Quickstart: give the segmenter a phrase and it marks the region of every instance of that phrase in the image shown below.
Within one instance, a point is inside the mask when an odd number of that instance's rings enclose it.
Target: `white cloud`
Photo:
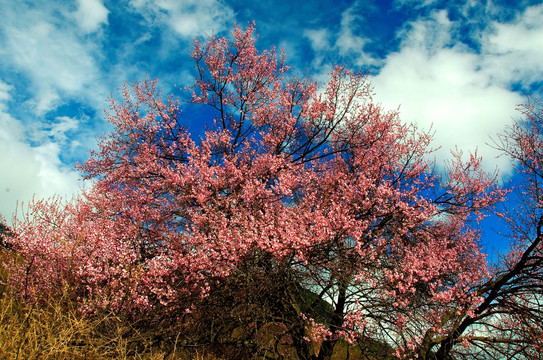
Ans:
[[[425,50],[430,54],[443,48],[453,44],[452,33],[454,24],[449,20],[447,11],[443,10],[433,12],[429,18],[425,19],[423,18],[408,24],[406,27],[400,30],[397,36],[403,39],[402,48],[416,48]],[[461,44],[456,43],[455,46],[461,46]]]
[[[5,107],[5,103],[10,99],[9,91],[13,90],[12,89],[12,86],[4,82],[0,81],[0,111],[4,111],[6,106]]]
[[[94,32],[99,29],[102,24],[107,24],[108,20],[108,15],[109,11],[104,5],[102,0],[78,0],[78,6],[77,10],[73,15],[77,22],[79,27],[86,33]]]
[[[6,111],[6,103],[9,99],[9,91],[13,88],[0,79],[0,169],[4,170],[0,179],[0,212],[9,222],[18,202],[28,203],[34,196],[38,199],[45,198],[58,194],[69,198],[78,192],[80,187],[79,174],[73,169],[62,164],[60,160],[60,151],[59,143],[44,141],[40,145],[32,147],[28,143],[25,130],[21,122],[10,116]],[[73,127],[73,125],[59,125],[67,123],[61,121],[54,131],[57,136]]]
[[[340,27],[335,43],[335,49],[340,55],[345,56],[356,54],[353,58],[354,65],[361,66],[375,65],[380,61],[364,51],[364,47],[370,41],[366,38],[356,34],[352,31],[358,28],[360,24],[365,21],[364,17],[359,14],[363,13],[367,16],[373,9],[366,2],[355,1],[351,6],[342,13]]]
[[[313,63],[314,69],[319,69],[326,65],[326,48],[329,38],[333,45],[328,49],[352,58],[351,63],[364,66],[373,65],[381,66],[379,73],[372,79],[378,99],[385,107],[393,109],[400,107],[400,115],[404,121],[418,123],[420,127],[435,132],[434,145],[442,147],[435,155],[439,165],[451,159],[450,151],[457,147],[466,154],[476,150],[484,159],[484,167],[491,172],[497,168],[506,176],[512,169],[511,163],[488,145],[490,138],[500,132],[519,114],[515,111],[516,105],[525,101],[523,94],[511,90],[519,86],[525,89],[543,80],[543,4],[527,8],[507,24],[484,19],[460,20],[450,20],[447,10],[435,10],[407,24],[396,35],[401,42],[399,50],[390,54],[383,60],[373,58],[364,50],[371,42],[358,34],[356,27],[364,19],[360,15],[359,2],[355,3],[342,14],[340,29],[332,35],[325,29],[308,30],[304,32],[316,53]],[[466,15],[496,16],[503,9],[490,5],[484,8],[474,1],[467,1],[460,10]],[[434,1],[418,2],[404,0],[395,2],[396,7],[431,6]],[[479,46],[477,51],[461,41],[469,34],[472,41]],[[466,32],[465,25],[470,26],[470,33]]]
[[[435,133],[435,144],[443,148],[435,154],[439,164],[450,159],[450,151],[457,146],[466,153],[476,151],[483,156],[486,169],[492,172],[496,167],[504,174],[511,172],[511,165],[506,158],[495,158],[499,154],[488,145],[490,137],[503,130],[515,115],[515,105],[523,101],[522,96],[510,90],[501,83],[495,83],[493,69],[485,67],[485,58],[452,41],[453,25],[448,19],[445,12],[435,12],[431,18],[417,21],[401,35],[404,37],[400,51],[389,54],[383,68],[373,80],[378,99],[388,108],[396,108],[400,106],[400,115],[405,121],[418,123],[424,130],[432,128]],[[497,63],[505,59],[496,57]],[[511,71],[505,67],[501,71]]]
[[[189,0],[185,1],[169,0],[132,0],[130,4],[150,21],[157,20],[167,24],[178,34],[183,37],[187,38],[199,36],[205,33],[212,34],[228,29],[233,25],[234,13],[232,9],[220,0]]]
[[[66,133],[71,130],[74,130],[78,128],[78,123],[77,119],[72,118],[65,116],[61,116],[56,118],[57,122],[53,124],[47,134],[58,142],[64,143],[67,139]]]
[[[483,66],[487,72],[492,75],[493,80],[506,86],[511,83],[519,82],[526,87],[532,82],[537,80],[541,81],[543,70],[543,4],[529,7],[522,13],[518,14],[514,22],[506,23],[493,22],[488,32],[483,35],[482,42]]]
[[[0,40],[0,55],[5,66],[9,66],[30,81],[29,87],[24,90],[33,96],[28,102],[33,106],[35,114],[41,115],[56,108],[60,103],[62,99],[81,99],[90,100],[93,105],[102,104],[107,92],[101,88],[100,73],[95,58],[100,56],[95,44],[78,38],[75,32],[65,30],[68,25],[61,23],[66,19],[60,19],[57,12],[65,9],[47,8],[30,8],[22,2],[12,7],[0,6],[3,16],[3,20],[0,24],[0,31],[4,36]]]
[[[332,62],[338,62],[338,54],[345,59],[349,59],[349,64],[360,67],[377,66],[381,63],[381,59],[376,58],[371,54],[364,51],[364,47],[371,44],[371,40],[361,35],[359,29],[365,21],[365,16],[371,16],[371,12],[376,11],[373,4],[361,1],[354,1],[347,9],[342,12],[339,27],[335,32],[328,28],[306,29],[303,33],[304,37],[308,39],[315,54],[312,64],[312,66],[318,73],[316,77],[320,79],[325,77],[333,67]],[[343,58],[339,63],[344,62]]]
[[[437,3],[437,0],[394,0],[392,3],[394,7],[399,8],[410,7],[419,8],[431,6]]]
[[[336,42],[336,46],[339,50],[340,54],[344,55],[354,51],[359,53],[363,48],[366,42],[365,39],[353,33],[352,28],[355,26],[356,22],[361,21],[360,17],[355,13],[356,5],[354,5],[349,8],[343,12],[341,19],[341,27]]]
[[[311,46],[315,51],[321,51],[326,50],[330,48],[330,32],[324,28],[319,29],[308,29],[304,31],[304,36],[310,40]]]

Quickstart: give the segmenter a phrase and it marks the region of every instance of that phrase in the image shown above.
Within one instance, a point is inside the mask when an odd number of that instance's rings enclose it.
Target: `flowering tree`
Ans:
[[[263,294],[277,293],[269,319],[280,318],[302,357],[328,358],[340,338],[354,344],[377,340],[397,358],[429,353],[434,340],[448,338],[456,328],[451,313],[472,314],[480,308],[483,294],[474,290],[486,273],[485,259],[477,244],[478,234],[471,226],[483,216],[483,211],[505,195],[495,184],[495,179],[483,172],[476,154],[465,161],[457,153],[446,175],[440,176],[427,160],[432,136],[400,121],[396,113],[383,111],[373,100],[368,79],[343,67],[335,67],[326,86],[290,75],[282,54],[278,56],[274,50],[257,52],[253,25],[244,30],[236,26],[231,39],[211,37],[204,42],[196,41],[192,52],[198,78],[192,89],[192,103],[212,120],[194,119],[207,129],[199,138],[190,135],[177,99],[170,97],[164,101],[153,80],[124,88],[122,102],[113,100],[108,118],[116,129],[101,141],[100,147],[81,168],[87,178],[95,180],[93,188],[75,204],[64,207],[54,202],[39,202],[30,208],[33,212],[15,226],[13,244],[25,259],[16,265],[14,278],[25,296],[36,298],[55,293],[63,284],[72,284],[84,311],[97,311],[104,308],[133,314],[153,308],[156,315],[191,313],[199,307],[236,303],[236,298],[255,299],[265,305]],[[309,350],[308,341],[321,342],[320,351]],[[263,291],[260,281],[273,291]]]

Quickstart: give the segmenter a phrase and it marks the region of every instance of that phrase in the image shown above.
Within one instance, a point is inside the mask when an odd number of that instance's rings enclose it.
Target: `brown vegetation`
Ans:
[[[30,304],[18,299],[12,288],[6,284],[8,273],[4,270],[0,275],[0,359],[145,359],[154,360],[177,359],[218,359],[203,347],[181,347],[176,343],[179,339],[161,339],[166,331],[159,329],[143,329],[136,324],[130,324],[114,314],[102,314],[91,316],[86,316],[77,311],[77,305],[68,300],[69,288],[64,289],[65,296],[47,301],[45,305]],[[4,249],[0,254],[0,262],[8,255]],[[169,329],[170,334],[176,329]]]
[[[214,314],[218,328],[210,329],[209,314],[196,313],[177,323],[150,325],[149,318],[134,322],[112,313],[85,315],[77,310],[78,304],[71,300],[70,289],[66,287],[61,298],[51,298],[43,304],[34,304],[21,300],[8,284],[9,272],[0,266],[0,359],[142,359],[155,360],[192,359],[209,360],[232,359],[299,359],[298,352],[284,323],[278,322],[268,322],[263,318],[256,321],[246,318],[234,321],[233,314],[243,315],[243,310],[231,308],[221,316]],[[364,346],[349,347],[345,342],[339,342],[334,350],[333,359],[375,359],[371,356],[362,356]],[[0,261],[5,261],[7,257],[14,255],[10,250],[0,248]],[[319,344],[309,344],[314,350],[318,352]],[[248,315],[255,315],[258,310],[253,309]],[[374,354],[379,344],[372,344]],[[232,321],[229,326],[223,321]]]

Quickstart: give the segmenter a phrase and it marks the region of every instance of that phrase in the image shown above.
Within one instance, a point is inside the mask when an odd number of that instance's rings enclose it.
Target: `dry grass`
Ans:
[[[32,305],[19,300],[12,290],[5,282],[9,274],[0,266],[0,359],[64,359],[68,360],[86,359],[91,360],[124,359],[169,360],[179,359],[218,360],[211,352],[204,349],[183,348],[175,343],[165,346],[152,340],[156,332],[162,333],[164,329],[146,329],[145,334],[111,314],[91,317],[82,315],[76,310],[77,306],[64,298],[52,299],[45,305]],[[7,255],[0,250],[0,260]]]
[[[212,360],[217,359],[208,352],[201,350],[192,350],[175,347],[173,351],[165,351],[159,346],[154,344],[150,338],[139,335],[137,331],[113,317],[87,318],[60,302],[51,303],[47,306],[40,306],[24,304],[5,291],[0,298],[0,359],[139,359],[160,360],[189,359]]]

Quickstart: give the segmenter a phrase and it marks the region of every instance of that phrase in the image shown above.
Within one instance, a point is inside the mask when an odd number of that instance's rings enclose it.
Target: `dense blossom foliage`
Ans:
[[[311,337],[322,342],[319,357],[327,357],[338,338],[352,343],[368,338],[390,344],[396,357],[427,356],[431,348],[455,329],[456,314],[471,316],[485,298],[475,288],[488,274],[484,255],[480,251],[477,232],[472,225],[505,194],[481,168],[480,158],[456,153],[447,173],[440,176],[429,161],[431,136],[400,120],[397,113],[385,111],[376,104],[367,78],[344,67],[335,67],[325,85],[290,75],[283,56],[273,50],[257,52],[253,25],[244,30],[236,26],[231,39],[211,37],[195,43],[192,53],[198,77],[192,89],[191,107],[200,106],[202,117],[190,120],[206,130],[199,136],[192,136],[179,101],[171,97],[164,100],[154,80],[124,87],[122,101],[112,100],[108,119],[116,129],[100,141],[100,147],[81,168],[86,178],[95,180],[93,187],[74,204],[62,205],[57,200],[36,202],[14,227],[13,246],[20,252],[12,279],[25,298],[41,300],[70,285],[84,312],[107,310],[136,315],[143,311],[178,316],[198,309],[227,279],[237,277],[247,283],[260,271],[270,276],[286,292],[285,303],[298,318],[287,326],[300,328],[300,339]],[[332,312],[314,311],[320,300],[331,304]],[[301,291],[310,291],[315,299],[300,305]],[[315,329],[307,337],[304,328]]]

